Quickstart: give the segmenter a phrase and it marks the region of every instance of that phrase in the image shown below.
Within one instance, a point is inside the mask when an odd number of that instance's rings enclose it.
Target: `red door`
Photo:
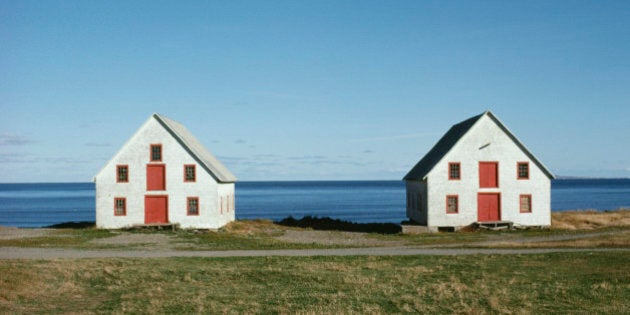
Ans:
[[[147,167],[147,190],[151,191],[152,190],[165,190],[165,165],[161,164],[148,164]]]
[[[480,188],[490,188],[499,187],[498,174],[498,162],[479,162],[479,182]]]
[[[496,221],[500,221],[500,194],[478,193],[478,222]]]
[[[168,223],[168,196],[145,196],[145,224],[156,223]]]

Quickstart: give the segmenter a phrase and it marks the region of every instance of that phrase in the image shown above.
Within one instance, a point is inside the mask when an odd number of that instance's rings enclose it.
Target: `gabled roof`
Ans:
[[[216,180],[223,183],[231,183],[236,182],[237,178],[213,155],[181,124],[166,117],[155,113],[150,117],[157,121],[203,168]],[[112,162],[110,160],[105,166]],[[123,147],[123,148],[127,146],[127,142]],[[99,173],[103,171],[104,167]]]
[[[425,156],[412,168],[404,178],[404,180],[424,180],[428,174],[451,150],[459,141],[482,117],[487,116],[494,121],[501,130],[534,162],[551,180],[555,177],[520,141],[492,112],[487,111],[479,115],[470,118],[452,126],[447,132]]]
[[[156,113],[152,115],[182,146],[203,167],[219,182],[234,182],[238,179],[213,155],[182,125],[179,123]]]

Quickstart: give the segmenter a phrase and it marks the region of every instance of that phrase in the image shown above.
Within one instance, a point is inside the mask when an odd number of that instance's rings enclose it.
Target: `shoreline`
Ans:
[[[407,220],[402,220],[398,223],[392,222],[360,222],[350,221],[324,216],[306,216],[296,219],[291,216],[289,216],[279,220],[275,220],[268,218],[236,218],[236,221],[244,222],[260,220],[265,221],[279,222],[290,219],[297,220],[311,219],[320,220],[338,221],[343,224],[348,224],[361,226],[376,225],[395,225],[400,226]],[[37,226],[16,226],[0,224],[0,229],[12,228],[27,229],[69,229],[86,228],[91,225],[95,225],[95,221],[65,221],[47,225]],[[568,214],[574,213],[579,214],[586,214],[590,213],[595,214],[601,213],[603,214],[630,211],[630,207],[622,207],[613,210],[581,209],[557,210],[551,210],[551,215]]]

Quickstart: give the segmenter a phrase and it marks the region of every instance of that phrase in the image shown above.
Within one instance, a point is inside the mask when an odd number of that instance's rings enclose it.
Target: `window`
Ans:
[[[197,197],[188,197],[187,200],[187,214],[190,215],[199,215],[199,198]]]
[[[461,179],[460,164],[459,162],[455,163],[449,163],[449,180],[459,180]]]
[[[219,202],[219,208],[220,214],[223,214],[223,197],[220,197]]]
[[[529,163],[527,162],[518,162],[517,165],[517,179],[529,179]]]
[[[150,161],[162,161],[162,145],[160,144],[152,144],[151,147],[151,152]]]
[[[532,205],[531,203],[532,199],[531,195],[520,195],[520,212],[523,213],[531,213],[532,211]]]
[[[195,165],[185,165],[184,168],[184,181],[187,182],[195,182],[196,180],[196,176]]]
[[[126,198],[115,198],[114,206],[114,215],[117,216],[125,216],[126,214]]]
[[[128,166],[126,165],[117,165],[117,172],[116,181],[119,183],[124,183],[128,182]]]
[[[458,196],[456,195],[448,195],[446,198],[446,213],[458,213]]]
[[[423,194],[419,193],[417,195],[417,202],[416,209],[417,211],[421,211],[422,209],[422,195]]]

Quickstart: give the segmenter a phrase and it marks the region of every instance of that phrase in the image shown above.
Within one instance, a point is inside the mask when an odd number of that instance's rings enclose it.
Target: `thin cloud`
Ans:
[[[256,154],[254,155],[253,156],[253,157],[260,158],[279,158],[280,156],[276,154]]]
[[[35,142],[34,141],[25,136],[8,133],[2,133],[4,134],[0,134],[0,146],[20,146],[28,144]]]
[[[46,158],[39,158],[40,161],[45,161],[53,163],[70,164],[84,164],[93,162],[92,160],[88,159],[79,158],[67,157],[50,157]]]
[[[396,135],[382,136],[366,138],[354,139],[350,140],[353,141],[358,142],[373,141],[396,140],[401,139],[406,139],[419,138],[438,135],[438,133],[432,132],[428,132],[426,133],[402,134]]]
[[[31,156],[27,154],[17,153],[7,153],[3,154],[0,154],[0,163],[29,163],[34,161]]]
[[[111,143],[107,142],[89,142],[84,144],[86,145],[84,146],[93,147],[111,147],[112,145]]]
[[[229,156],[217,156],[218,159],[222,161],[238,162],[246,160],[248,158],[243,157]]]
[[[0,163],[43,163],[66,164],[84,164],[94,162],[90,159],[70,157],[49,157],[35,156],[31,154],[11,153],[6,154],[0,154]]]
[[[239,144],[243,144],[248,143],[244,140],[242,139],[238,139],[233,143]]]
[[[303,156],[295,156],[287,157],[288,160],[299,161],[307,161],[322,160],[327,159],[327,157],[322,155],[307,155]]]

